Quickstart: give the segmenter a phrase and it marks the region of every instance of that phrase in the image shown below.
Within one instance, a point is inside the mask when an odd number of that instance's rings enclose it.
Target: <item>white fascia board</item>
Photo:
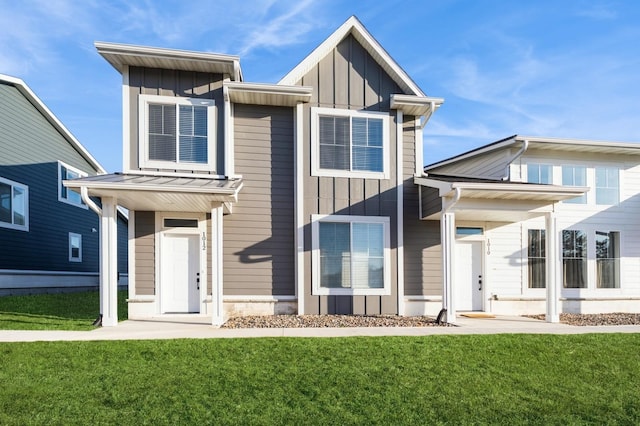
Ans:
[[[295,86],[258,83],[248,83],[240,82],[236,83],[228,82],[224,82],[223,85],[225,91],[225,95],[229,97],[230,101],[236,103],[244,103],[242,99],[242,94],[249,94],[249,93],[262,95],[268,97],[266,98],[273,101],[268,104],[270,105],[294,106],[299,102],[308,103],[311,99],[313,88],[308,86]],[[281,102],[278,98],[285,98],[289,102]]]
[[[640,153],[640,143],[636,142],[620,142],[596,140],[573,139],[546,137],[538,137],[518,135],[516,140],[527,140],[531,143],[551,144],[564,145],[569,145],[591,147],[616,148],[621,149],[629,149],[633,152]]]
[[[172,192],[190,194],[209,194],[214,195],[218,194],[227,195],[236,195],[242,187],[240,184],[237,188],[226,189],[224,188],[217,188],[214,190],[208,187],[184,188],[186,187],[178,185],[179,186],[163,184],[159,185],[137,184],[133,187],[129,184],[121,184],[110,182],[90,182],[74,180],[66,180],[62,182],[65,187],[76,188],[86,187],[88,189],[95,189],[119,191],[119,190],[128,191],[146,191],[164,193]]]
[[[438,189],[440,196],[445,195],[449,193],[453,190],[453,184],[450,182],[444,182],[439,180],[431,179],[424,177],[414,177],[414,183],[421,186],[425,186],[433,188]]]
[[[61,134],[93,167],[98,174],[106,174],[107,172],[79,141],[73,135],[26,84],[24,81],[18,78],[2,74],[0,74],[0,80],[9,83],[18,89],[38,110]]]
[[[364,26],[355,16],[352,16],[317,47],[304,59],[278,82],[278,84],[287,85],[295,85],[313,66],[319,62],[345,38],[348,34],[352,34],[374,58],[380,58],[379,62],[387,71],[399,86],[415,95],[422,96],[426,96],[418,86],[386,51],[373,37]]]
[[[440,107],[444,102],[443,98],[400,94],[392,94],[390,104],[391,109],[399,109],[401,110],[414,109],[418,108],[422,110],[420,114],[410,114],[413,115],[423,115],[428,112],[433,113],[431,109],[432,103],[434,107],[434,110]]]
[[[472,190],[481,190],[498,192],[523,193],[577,196],[589,191],[590,187],[564,186],[539,184],[503,183],[486,183],[464,182],[454,182],[451,189]]]

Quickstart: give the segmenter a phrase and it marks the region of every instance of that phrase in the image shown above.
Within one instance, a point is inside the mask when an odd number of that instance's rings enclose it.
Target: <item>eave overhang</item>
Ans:
[[[101,175],[63,181],[63,186],[81,191],[84,186],[92,197],[115,197],[118,204],[130,210],[193,212],[209,212],[214,204],[223,203],[235,203],[238,199],[238,194],[242,187],[243,183],[241,179],[214,179],[199,177],[190,178],[186,177],[158,176],[152,176],[116,173],[116,174]]]
[[[234,103],[277,106],[285,106],[292,107],[299,103],[306,103],[310,101],[312,96],[313,88],[306,86],[295,86],[271,84],[236,82],[224,82],[223,89],[225,94],[225,98]]]
[[[399,94],[391,94],[390,107],[393,109],[401,110],[405,115],[422,116],[431,116],[444,102],[444,98],[436,98],[424,96],[420,96]]]
[[[240,58],[235,55],[231,55],[172,49],[103,42],[95,42],[94,44],[100,55],[104,57],[114,68],[122,74],[126,66],[130,66],[214,73],[227,74],[232,81],[242,81],[242,72],[240,66]]]

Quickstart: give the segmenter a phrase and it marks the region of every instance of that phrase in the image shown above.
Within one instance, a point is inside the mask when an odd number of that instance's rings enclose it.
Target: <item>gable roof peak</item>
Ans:
[[[305,58],[279,81],[278,84],[287,85],[294,85],[330,52],[343,40],[350,34],[358,41],[371,56],[396,83],[405,93],[418,96],[426,96],[424,92],[418,86],[369,32],[355,15],[352,15],[336,30],[318,46]]]

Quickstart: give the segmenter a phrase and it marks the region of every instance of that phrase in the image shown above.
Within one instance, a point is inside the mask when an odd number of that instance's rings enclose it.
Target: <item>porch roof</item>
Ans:
[[[62,181],[65,186],[80,191],[83,187],[87,189],[89,195],[99,197],[115,197],[119,205],[131,210],[202,212],[210,212],[213,203],[235,203],[239,192],[243,184],[242,179],[218,179],[194,176],[194,177],[114,173]]]

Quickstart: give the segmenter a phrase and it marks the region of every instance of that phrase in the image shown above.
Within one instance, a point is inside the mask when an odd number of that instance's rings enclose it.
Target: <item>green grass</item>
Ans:
[[[0,329],[9,330],[89,330],[94,328],[92,324],[99,314],[99,292],[92,292],[66,293],[0,297]],[[120,291],[118,295],[118,316],[121,321],[127,319],[126,291]]]
[[[420,425],[443,424],[560,424],[640,424],[640,334],[596,334],[588,335],[498,335],[309,339],[298,338],[26,343],[0,344],[0,425],[43,424],[156,424],[238,424],[342,424]]]

